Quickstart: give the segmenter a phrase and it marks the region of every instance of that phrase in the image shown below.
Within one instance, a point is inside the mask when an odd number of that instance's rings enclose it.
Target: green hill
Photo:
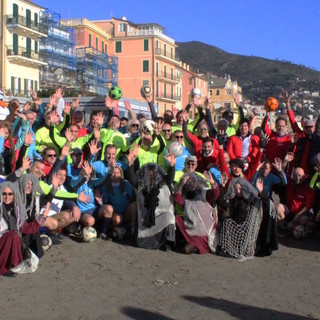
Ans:
[[[248,56],[231,54],[216,47],[200,42],[193,41],[191,42],[178,43],[181,60],[191,66],[193,70],[199,71],[199,73],[205,73],[209,72],[221,77],[226,75],[230,75],[232,80],[237,80],[239,84],[243,89],[243,93],[246,98],[257,104],[261,103],[269,96],[279,96],[282,88],[286,88],[292,92],[296,92],[297,96],[304,95],[304,91],[314,92],[315,91],[320,91],[320,72],[315,70],[310,69],[302,65],[297,65],[287,61],[272,60],[253,56]]]

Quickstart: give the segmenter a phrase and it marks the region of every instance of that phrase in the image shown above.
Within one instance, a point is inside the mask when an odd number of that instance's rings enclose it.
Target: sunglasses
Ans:
[[[184,136],[175,136],[175,139],[179,140],[180,139],[184,139]]]
[[[132,127],[134,127],[138,128],[139,126],[139,124],[132,124]]]
[[[3,196],[13,196],[13,193],[12,192],[8,192],[7,194],[7,192],[3,192],[2,195]]]
[[[56,154],[47,154],[46,156],[50,158],[53,158],[57,156]]]
[[[171,129],[164,129],[161,131],[166,132],[171,132]]]

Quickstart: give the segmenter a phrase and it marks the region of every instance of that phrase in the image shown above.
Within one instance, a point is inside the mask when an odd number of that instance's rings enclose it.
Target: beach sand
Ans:
[[[14,278],[0,277],[1,292],[0,290],[1,319],[161,319],[277,319],[284,320],[320,319],[320,294],[319,290],[320,278],[320,238],[316,237],[311,239],[299,240],[288,238],[281,241],[280,249],[271,256],[240,262],[234,259],[221,257],[210,254],[204,255],[185,255],[173,252],[152,251],[98,239],[91,243],[78,243],[70,239],[64,239],[62,244],[52,246],[40,261],[39,269],[34,274],[21,274]]]

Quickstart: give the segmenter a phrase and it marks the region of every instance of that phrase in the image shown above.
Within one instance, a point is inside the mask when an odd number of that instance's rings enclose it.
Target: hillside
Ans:
[[[296,92],[298,97],[304,98],[304,91],[314,92],[315,91],[320,91],[320,72],[308,68],[302,65],[297,65],[287,61],[271,60],[259,57],[231,54],[216,47],[200,42],[193,41],[191,42],[177,43],[179,47],[180,57],[182,61],[190,65],[192,69],[204,73],[210,72],[223,78],[226,74],[230,75],[232,80],[237,80],[239,84],[243,89],[243,93],[246,98],[257,104],[262,103],[266,97],[273,95],[277,96],[281,93],[281,88],[287,88],[292,92]]]

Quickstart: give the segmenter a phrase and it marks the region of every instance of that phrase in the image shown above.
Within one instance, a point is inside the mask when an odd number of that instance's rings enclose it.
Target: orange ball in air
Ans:
[[[269,97],[266,101],[265,104],[265,108],[267,112],[273,111],[277,109],[279,105],[279,104],[277,99],[273,97]]]

